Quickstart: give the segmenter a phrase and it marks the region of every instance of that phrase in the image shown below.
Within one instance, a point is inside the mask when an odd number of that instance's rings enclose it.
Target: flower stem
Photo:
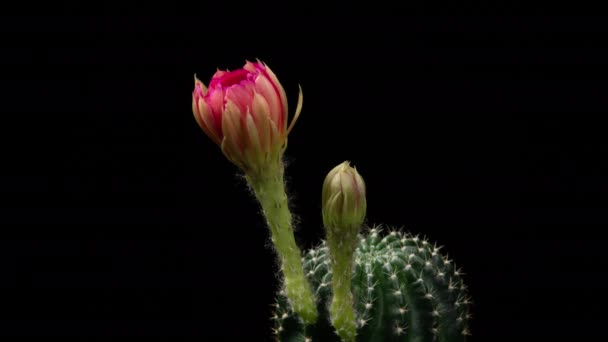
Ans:
[[[332,265],[332,288],[333,292],[332,301],[330,307],[330,319],[332,324],[343,341],[348,342],[355,341],[356,331],[355,315],[353,305],[353,297],[351,289],[351,282],[353,266],[353,255],[356,247],[357,239],[357,235],[352,233],[340,234],[336,234],[335,229],[327,227],[329,251]]]
[[[280,264],[283,275],[286,295],[290,301],[294,310],[303,320],[307,325],[315,322],[317,318],[316,302],[307,279],[304,274],[300,251],[296,244],[292,226],[292,217],[289,210],[284,181],[284,167],[281,162],[274,166],[254,175],[248,173],[246,177],[256,196],[261,206],[271,232],[271,239],[280,260]]]

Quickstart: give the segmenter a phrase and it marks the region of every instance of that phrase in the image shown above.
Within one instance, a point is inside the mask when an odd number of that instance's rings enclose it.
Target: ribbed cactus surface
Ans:
[[[387,342],[391,341],[408,342],[464,342],[469,334],[470,302],[461,272],[453,262],[439,252],[440,247],[410,234],[394,231],[382,236],[380,229],[374,228],[360,236],[360,241],[355,252],[351,287],[353,296],[356,321],[356,342]],[[319,317],[314,325],[305,325],[293,311],[282,291],[278,295],[273,314],[274,333],[278,342],[337,342],[341,340],[330,321],[328,309],[332,294],[332,266],[327,245],[324,241],[318,248],[310,250],[302,259],[305,271],[313,289],[317,302]]]

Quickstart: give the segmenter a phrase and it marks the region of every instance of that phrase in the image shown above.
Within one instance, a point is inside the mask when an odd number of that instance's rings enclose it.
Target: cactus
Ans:
[[[243,68],[230,72],[217,70],[208,87],[196,78],[192,99],[193,114],[201,129],[220,147],[226,158],[242,171],[265,216],[281,273],[281,290],[278,294],[273,317],[276,340],[282,342],[357,342],[401,341],[406,342],[463,342],[469,334],[470,302],[460,270],[448,258],[441,255],[437,246],[417,237],[394,230],[382,238],[378,226],[362,233],[367,206],[364,180],[347,161],[331,170],[323,183],[322,198],[322,214],[327,240],[302,258],[293,233],[292,216],[285,191],[283,154],[287,146],[287,137],[302,109],[302,89],[291,124],[287,125],[287,100],[285,92],[276,76],[267,65],[259,62],[247,62]]]
[[[469,327],[471,301],[467,294],[467,288],[462,279],[462,273],[451,260],[441,254],[440,247],[416,236],[394,230],[382,238],[379,227],[369,229],[366,235],[360,234],[357,248],[354,254],[354,265],[352,275],[352,291],[356,318],[356,341],[379,342],[383,341],[454,342],[465,341],[470,332]],[[318,248],[312,249],[301,259],[317,300],[319,318],[315,324],[307,325],[293,312],[283,290],[279,292],[272,317],[276,339],[282,342],[341,341],[339,332],[332,326],[328,309],[332,294],[332,264],[329,254],[328,244],[324,241]]]

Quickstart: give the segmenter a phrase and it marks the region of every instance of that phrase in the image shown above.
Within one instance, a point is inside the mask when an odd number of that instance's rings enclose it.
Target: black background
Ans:
[[[297,240],[302,249],[314,247],[323,236],[320,213],[320,186],[326,172],[339,163],[350,159],[368,183],[368,220],[430,237],[464,268],[474,302],[473,341],[593,340],[601,328],[603,276],[606,265],[601,234],[605,227],[606,161],[605,127],[598,116],[606,113],[605,42],[600,16],[556,5],[527,8],[519,5],[476,2],[448,6],[341,2],[320,5],[303,2],[276,5],[259,3],[211,5],[202,1],[194,5],[135,3],[127,5],[78,5],[61,3],[4,14],[5,104],[2,129],[4,187],[1,291],[2,333],[7,341],[26,336],[74,338],[83,341],[145,340],[180,341],[270,341],[270,307],[277,284],[268,233],[256,204],[237,171],[198,127],[190,111],[194,72],[206,83],[217,68],[234,70],[256,57],[269,64],[284,85],[293,111],[299,83],[304,91],[304,110],[291,135],[286,155],[289,194],[297,219]]]

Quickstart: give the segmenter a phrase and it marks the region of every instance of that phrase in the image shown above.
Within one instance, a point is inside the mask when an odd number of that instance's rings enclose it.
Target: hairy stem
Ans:
[[[343,341],[348,342],[355,341],[356,331],[355,315],[353,305],[353,297],[351,289],[351,282],[353,266],[353,255],[357,241],[356,228],[346,229],[341,229],[339,234],[336,231],[336,227],[327,227],[329,251],[332,264],[332,286],[333,294],[330,309],[330,317],[332,324]]]
[[[307,325],[315,322],[317,318],[316,302],[312,293],[310,285],[305,275],[301,261],[301,253],[296,244],[292,226],[292,217],[289,210],[283,175],[284,171],[283,163],[280,163],[274,167],[269,167],[265,172],[254,175],[247,175],[247,179],[261,205],[265,217],[271,233],[271,239],[280,260],[280,265],[284,278],[285,292],[292,305],[294,310],[303,320]]]

